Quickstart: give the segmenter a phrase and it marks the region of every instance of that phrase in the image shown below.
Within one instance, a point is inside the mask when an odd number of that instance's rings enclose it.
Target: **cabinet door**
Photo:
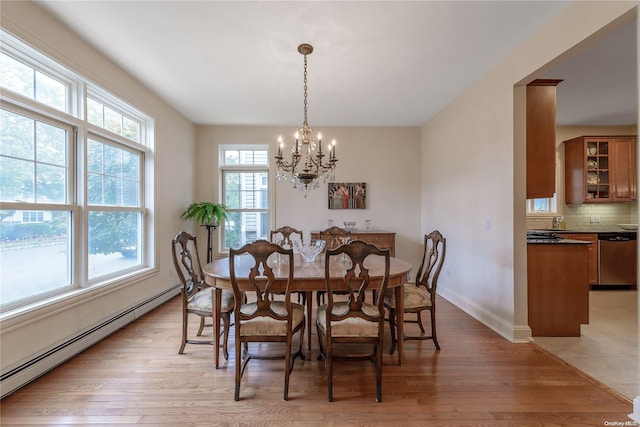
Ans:
[[[590,243],[588,250],[588,281],[589,285],[598,285],[598,269],[597,246],[597,234],[568,234],[562,233],[562,237],[569,239],[585,241],[589,241]]]
[[[610,154],[609,158],[611,173],[612,185],[612,199],[616,201],[637,201],[637,185],[636,148],[636,140],[633,138],[615,138],[610,140]]]
[[[556,123],[556,85],[563,80],[548,80],[540,79],[528,84],[526,90],[526,199],[552,197],[556,190],[555,175],[556,163],[555,159],[556,145],[555,135]]]

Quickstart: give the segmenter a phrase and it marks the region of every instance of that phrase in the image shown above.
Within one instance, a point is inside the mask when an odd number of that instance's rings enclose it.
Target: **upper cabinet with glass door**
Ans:
[[[565,204],[632,202],[637,201],[636,152],[636,136],[584,136],[565,141]]]

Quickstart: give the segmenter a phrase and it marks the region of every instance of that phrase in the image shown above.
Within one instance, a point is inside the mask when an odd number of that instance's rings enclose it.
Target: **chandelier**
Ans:
[[[297,130],[294,136],[296,144],[291,146],[291,161],[286,161],[283,156],[283,149],[285,145],[283,138],[279,136],[277,142],[277,153],[275,157],[277,169],[276,176],[277,180],[284,180],[288,179],[287,173],[290,172],[291,182],[295,188],[305,193],[305,199],[309,194],[310,190],[319,188],[321,182],[326,182],[335,178],[333,174],[337,160],[336,156],[335,139],[327,146],[327,155],[322,150],[322,135],[318,132],[317,139],[313,134],[314,130],[308,125],[307,114],[307,56],[313,52],[313,47],[309,44],[300,44],[297,51],[304,56],[304,118],[302,127]]]

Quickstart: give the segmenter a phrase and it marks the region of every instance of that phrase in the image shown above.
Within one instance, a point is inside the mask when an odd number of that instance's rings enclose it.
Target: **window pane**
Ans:
[[[4,110],[2,110],[2,147],[0,151],[0,187],[2,200],[11,201],[65,203],[67,199],[67,153],[68,135],[67,130]]]
[[[54,108],[64,111],[66,111],[66,94],[67,92],[66,85],[38,71],[36,73],[36,100]]]
[[[66,165],[66,147],[67,137],[66,130],[41,122],[37,122],[36,127],[36,160],[39,162],[43,162],[58,165]]]
[[[267,150],[241,149],[242,150],[234,149],[225,149],[223,152],[224,164],[229,165],[268,165],[268,155]]]
[[[100,205],[104,204],[103,199],[103,184],[102,175],[93,174],[89,174],[87,179],[88,183],[87,196],[88,200],[88,204],[93,205]]]
[[[89,213],[89,278],[93,278],[107,274],[113,273],[141,264],[138,248],[140,248],[140,234],[141,214],[136,212],[93,211]]]
[[[113,206],[120,205],[122,200],[121,185],[122,180],[109,176],[104,176],[104,199],[103,204]]]
[[[122,135],[127,138],[137,142],[139,142],[139,123],[123,115],[123,128]]]
[[[37,164],[36,175],[36,202],[45,203],[65,203],[66,199],[66,169],[63,167],[41,164]]]
[[[229,165],[235,165],[239,164],[239,151],[237,150],[224,150],[224,164]]]
[[[137,206],[139,205],[138,188],[138,181],[130,180],[122,180],[122,205],[130,207]]]
[[[88,196],[89,204],[96,205],[123,206],[140,206],[140,171],[141,155],[133,152],[94,140],[88,140]]]
[[[103,156],[102,152],[103,148],[103,144],[97,141],[93,140],[89,140],[88,143],[87,165],[88,171],[101,174],[103,173]]]
[[[3,201],[11,201],[34,202],[35,196],[34,188],[35,178],[35,171],[33,162],[8,158],[0,156],[0,196]]]
[[[91,98],[87,98],[87,122],[91,123],[100,127],[104,127],[103,104],[99,103]]]
[[[534,211],[537,212],[546,212],[550,210],[549,202],[549,198],[537,198],[539,199],[534,199]]]
[[[2,305],[27,297],[69,286],[71,282],[71,251],[69,250],[71,234],[71,213],[64,211],[24,212],[28,221],[24,221],[23,211],[12,211],[2,210],[0,214],[1,219],[0,234],[0,293]]]
[[[122,134],[122,115],[112,109],[105,106],[104,109],[104,118],[105,122],[104,124],[104,128],[118,134]]]
[[[232,209],[254,209],[265,208],[268,201],[264,199],[266,186],[263,183],[263,177],[267,176],[267,172],[225,172],[225,204]]]
[[[67,85],[34,68],[19,61],[3,53],[0,53],[0,85],[23,96],[30,98],[56,109],[63,111],[67,111]]]
[[[269,228],[267,222],[268,212],[230,212],[228,217],[225,221],[225,240],[224,244],[225,248],[238,248],[247,243],[260,239],[264,239],[268,240],[267,229]]]
[[[21,95],[33,99],[35,90],[34,83],[34,70],[27,65],[3,53],[0,53],[0,85]]]
[[[35,160],[35,141],[34,136],[35,122],[33,119],[5,110],[1,110],[0,119],[0,155],[4,155],[31,160]]]

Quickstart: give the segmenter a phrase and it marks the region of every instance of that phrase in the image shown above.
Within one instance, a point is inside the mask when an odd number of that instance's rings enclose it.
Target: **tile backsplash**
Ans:
[[[593,228],[594,230],[609,229],[617,229],[617,224],[626,223],[638,224],[638,204],[617,203],[619,204],[594,204],[572,205],[565,205],[562,215],[565,217],[566,229],[586,229]],[[550,229],[552,224],[552,217],[527,217],[527,229]],[[591,223],[591,217],[599,217],[599,223]]]

